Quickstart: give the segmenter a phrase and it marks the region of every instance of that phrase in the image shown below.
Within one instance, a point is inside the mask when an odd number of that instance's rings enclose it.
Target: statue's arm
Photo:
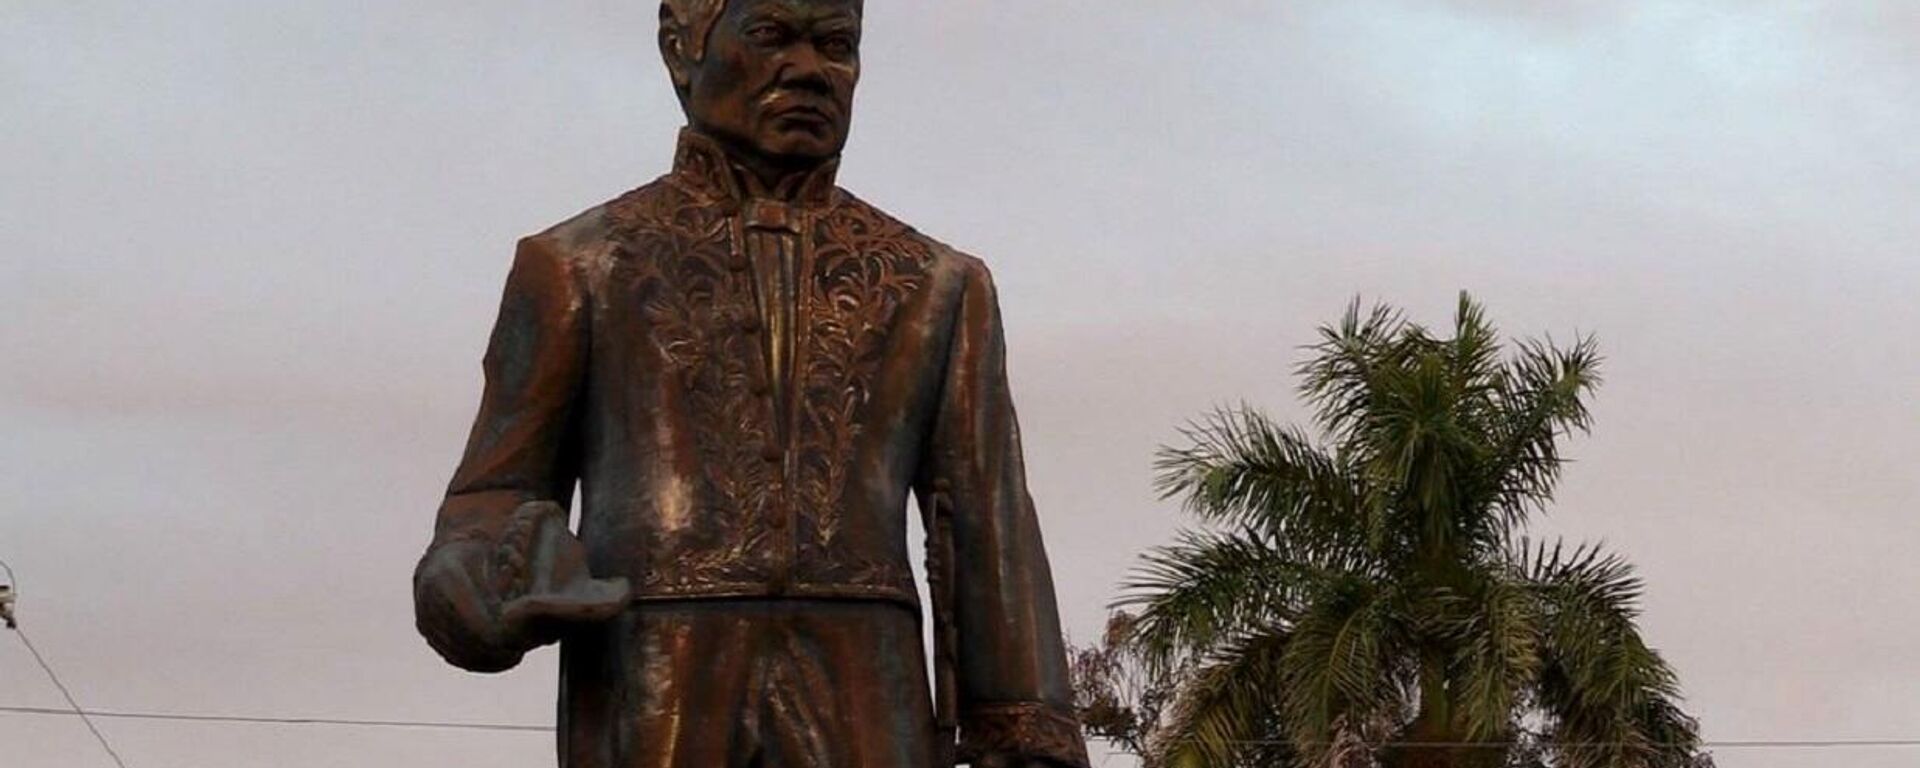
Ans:
[[[625,604],[626,584],[589,579],[581,544],[566,527],[566,511],[578,473],[580,392],[584,381],[589,334],[585,289],[562,250],[538,236],[520,242],[484,360],[485,388],[466,448],[437,516],[434,538],[415,572],[416,621],[423,635],[449,662],[474,671],[495,671],[513,666],[527,650],[556,639],[564,622],[603,619]]]
[[[937,519],[927,529],[947,537],[941,589],[936,590],[936,611],[949,622],[960,735],[959,760],[979,766],[1046,765],[1068,767],[1087,766],[1084,738],[1072,708],[1064,645],[1049,566],[1025,477],[1017,424],[1006,376],[1004,341],[997,300],[987,268],[970,257],[954,320],[946,374],[920,489]]]

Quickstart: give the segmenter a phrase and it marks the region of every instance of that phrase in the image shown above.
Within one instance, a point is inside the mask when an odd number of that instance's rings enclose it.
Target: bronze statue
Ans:
[[[859,74],[860,0],[665,0],[658,41],[687,118],[670,174],[520,242],[484,363],[487,383],[472,434],[415,577],[417,623],[434,648],[455,665],[478,671],[505,670],[542,643],[560,642],[559,763],[568,768],[902,768],[967,762],[979,767],[1086,766],[1085,746],[1072,712],[1053,586],[1024,475],[994,288],[985,265],[904,225],[833,184]],[[931,693],[906,536],[909,490],[926,524],[935,644]],[[582,493],[578,537],[568,528],[566,509],[577,481]]]

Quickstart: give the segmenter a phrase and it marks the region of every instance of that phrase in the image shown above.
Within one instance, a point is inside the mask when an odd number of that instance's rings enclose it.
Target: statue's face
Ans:
[[[691,126],[729,145],[780,165],[807,165],[839,154],[847,138],[854,90],[859,76],[860,0],[730,0],[707,40],[703,60],[683,63],[686,108]]]

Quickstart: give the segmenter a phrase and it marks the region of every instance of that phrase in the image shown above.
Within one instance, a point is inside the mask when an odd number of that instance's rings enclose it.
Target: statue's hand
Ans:
[[[531,518],[531,541],[515,542],[511,552],[525,552],[526,580],[515,580],[501,609],[501,621],[507,634],[521,637],[538,646],[559,640],[571,624],[603,622],[619,614],[630,601],[630,587],[626,578],[600,579],[592,578],[587,566],[584,545],[568,530],[565,511],[553,502],[539,502],[522,505],[515,513],[517,533],[521,517]],[[496,557],[512,557],[505,542]]]
[[[456,540],[437,545],[430,549],[417,568],[414,579],[416,619],[417,628],[435,650],[452,664],[469,670],[485,672],[505,670],[516,664],[523,652],[510,651],[497,618],[497,603],[486,588],[486,563],[491,548],[480,541]]]
[[[627,605],[630,589],[625,579],[593,579],[587,571],[584,547],[567,528],[565,511],[551,502],[532,502],[518,507],[498,541],[452,540],[433,548],[419,566],[415,580],[418,625],[433,647],[455,665],[475,671],[500,671],[514,666],[527,650],[558,640],[572,624],[603,621],[618,614]]]

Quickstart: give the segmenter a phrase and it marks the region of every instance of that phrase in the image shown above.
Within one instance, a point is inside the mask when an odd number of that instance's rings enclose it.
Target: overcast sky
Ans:
[[[1920,4],[1909,0],[1017,0],[941,3],[870,1],[862,83],[842,184],[931,234],[988,260],[1001,290],[1027,457],[1069,630],[1091,638],[1133,559],[1184,522],[1149,492],[1151,453],[1213,404],[1249,401],[1290,422],[1302,417],[1289,373],[1315,329],[1358,294],[1440,324],[1461,288],[1476,294],[1509,335],[1596,333],[1608,358],[1594,436],[1571,443],[1572,467],[1544,533],[1605,540],[1649,580],[1643,629],[1676,667],[1710,740],[1920,738],[1920,202]],[[680,120],[656,55],[648,0],[347,2],[10,0],[0,3],[0,552],[23,581],[22,621],[85,706],[123,711],[550,723],[556,658],[543,651],[506,676],[469,676],[441,663],[413,632],[408,581],[479,394],[479,361],[514,241],[662,173]],[[551,765],[546,735],[112,721],[101,726],[134,768]],[[75,720],[0,714],[0,763],[10,768],[110,767]],[[1916,765],[1920,749],[1811,752],[1720,750],[1722,768]],[[62,705],[14,638],[0,638],[0,706]]]

